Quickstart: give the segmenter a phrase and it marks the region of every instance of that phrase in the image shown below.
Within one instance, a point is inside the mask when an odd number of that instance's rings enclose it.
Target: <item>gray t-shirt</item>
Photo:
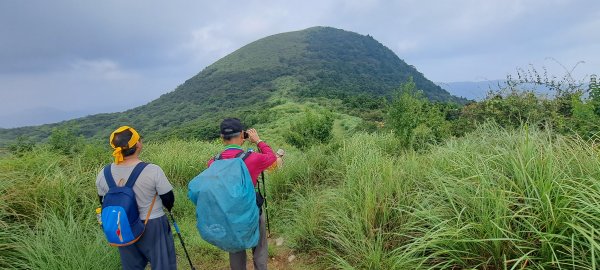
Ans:
[[[153,164],[149,164],[144,169],[133,186],[133,190],[135,194],[141,221],[145,219],[155,194],[162,195],[172,190],[173,188],[160,167]],[[112,175],[118,186],[123,186],[134,169],[135,165],[127,166],[115,165],[114,162],[111,166]],[[99,195],[104,196],[108,191],[108,186],[105,179],[103,170],[101,170],[97,176],[96,185]],[[156,200],[149,218],[152,219],[160,217],[164,215],[162,201],[160,197],[156,195]]]

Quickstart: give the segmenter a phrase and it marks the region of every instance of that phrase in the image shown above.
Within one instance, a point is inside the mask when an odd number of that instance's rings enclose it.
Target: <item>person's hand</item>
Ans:
[[[259,135],[255,129],[251,128],[246,131],[248,134],[248,140],[253,143],[256,143],[260,141]]]

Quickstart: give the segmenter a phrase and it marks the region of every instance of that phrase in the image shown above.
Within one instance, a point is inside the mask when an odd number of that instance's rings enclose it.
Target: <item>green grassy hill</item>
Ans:
[[[329,27],[314,27],[305,30],[274,35],[252,42],[216,62],[172,91],[145,105],[120,113],[100,114],[49,125],[11,129],[0,129],[0,145],[19,136],[26,136],[38,141],[48,137],[54,127],[74,126],[82,136],[90,138],[103,138],[116,127],[123,124],[129,124],[154,137],[200,138],[205,139],[215,137],[218,120],[226,116],[238,116],[250,124],[259,120],[268,120],[262,111],[286,102],[318,98],[345,100],[358,96],[367,97],[389,97],[394,89],[411,77],[429,99],[439,101],[453,101],[461,104],[464,100],[452,96],[402,60],[389,49],[371,37]]]

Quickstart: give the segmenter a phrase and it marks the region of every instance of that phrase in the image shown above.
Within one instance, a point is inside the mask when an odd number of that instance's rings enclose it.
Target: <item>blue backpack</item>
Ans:
[[[109,189],[103,198],[101,215],[102,227],[108,241],[111,246],[125,246],[130,245],[138,241],[145,229],[145,225],[152,210],[157,195],[155,195],[147,215],[145,222],[140,221],[138,207],[133,187],[139,176],[148,163],[141,162],[136,165],[128,179],[125,186],[119,187],[115,182],[111,172],[111,164],[107,165],[104,169],[104,175]]]
[[[211,166],[194,178],[188,185],[188,197],[196,206],[197,228],[204,240],[227,252],[236,252],[257,246],[259,239],[259,210],[256,203],[256,196],[251,177],[244,161],[250,154],[250,152],[242,152],[231,159],[221,159],[220,155],[215,158]]]

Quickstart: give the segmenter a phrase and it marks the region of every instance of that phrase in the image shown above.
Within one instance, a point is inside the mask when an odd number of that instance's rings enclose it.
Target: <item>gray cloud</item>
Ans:
[[[43,108],[90,112],[117,111],[143,104],[171,90],[221,57],[250,42],[268,35],[320,25],[331,26],[373,36],[434,81],[459,81],[501,78],[530,63],[539,66],[545,65],[561,75],[561,67],[546,57],[553,57],[569,67],[581,60],[587,61],[575,70],[579,77],[600,72],[600,36],[594,33],[600,28],[600,1],[534,0],[501,0],[487,1],[461,0],[417,1],[342,0],[289,2],[269,0],[231,1],[116,1],[86,2],[71,0],[41,1],[0,1],[0,126],[8,126],[4,120],[22,111]]]

